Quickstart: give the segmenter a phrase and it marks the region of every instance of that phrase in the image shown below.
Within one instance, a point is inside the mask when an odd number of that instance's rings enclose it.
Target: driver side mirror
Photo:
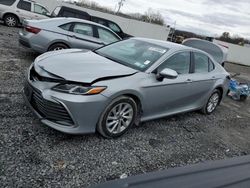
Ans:
[[[158,81],[163,81],[164,78],[171,79],[176,79],[178,77],[178,73],[174,70],[167,68],[165,68],[159,72],[156,77]]]

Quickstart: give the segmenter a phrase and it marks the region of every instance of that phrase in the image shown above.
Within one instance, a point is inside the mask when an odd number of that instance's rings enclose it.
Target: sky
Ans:
[[[125,0],[124,6],[121,8],[121,12],[126,13],[134,13],[136,12],[143,13],[150,8],[161,13],[167,25],[173,26],[176,21],[176,28],[201,34],[214,37],[220,35],[224,32],[230,32],[231,35],[238,35],[250,39],[250,0]],[[119,0],[91,0],[102,6],[108,7],[114,10],[117,6]]]

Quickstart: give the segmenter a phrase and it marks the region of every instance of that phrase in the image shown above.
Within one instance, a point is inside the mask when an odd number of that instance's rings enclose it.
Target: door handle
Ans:
[[[188,79],[184,82],[189,83],[191,83],[194,82],[190,79]]]
[[[217,78],[214,76],[212,76],[212,80],[215,80]]]
[[[72,38],[78,38],[74,35],[71,35]]]
[[[18,10],[15,11],[18,13],[20,13],[20,11]]]

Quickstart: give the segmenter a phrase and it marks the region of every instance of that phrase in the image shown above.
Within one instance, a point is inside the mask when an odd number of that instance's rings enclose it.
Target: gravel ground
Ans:
[[[197,112],[184,114],[144,123],[139,127],[134,127],[123,137],[113,140],[104,139],[98,135],[71,136],[60,133],[41,124],[25,105],[21,95],[21,90],[25,72],[27,68],[37,55],[19,46],[17,40],[18,28],[8,28],[0,24],[0,149],[0,187],[33,187],[86,187],[110,180],[116,179],[125,174],[129,176],[154,171],[197,163],[209,160],[215,160],[250,154],[250,100],[244,103],[233,101],[228,97],[213,115],[205,116]],[[232,72],[242,72],[241,79],[250,81],[250,68],[236,65],[228,64],[227,69]]]

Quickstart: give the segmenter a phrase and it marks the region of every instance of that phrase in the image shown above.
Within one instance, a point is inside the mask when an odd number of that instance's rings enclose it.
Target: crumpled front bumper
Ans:
[[[96,130],[96,126],[101,115],[105,108],[109,104],[108,98],[102,95],[85,96],[81,95],[74,95],[63,93],[56,92],[50,89],[53,83],[39,82],[38,81],[34,82],[27,80],[25,86],[24,91],[27,90],[27,83],[29,87],[29,93],[23,91],[23,96],[27,105],[28,105],[33,112],[39,119],[42,123],[52,128],[64,133],[73,134],[81,134],[94,133]],[[43,99],[49,102],[49,104],[55,103],[55,104],[63,106],[68,114],[71,118],[73,123],[71,124],[66,122],[60,121],[56,121],[52,118],[47,118],[36,105],[34,101],[34,90],[40,91]],[[52,110],[49,111],[49,117],[56,116],[56,110],[55,108],[54,115]],[[47,108],[44,104],[41,109]]]

